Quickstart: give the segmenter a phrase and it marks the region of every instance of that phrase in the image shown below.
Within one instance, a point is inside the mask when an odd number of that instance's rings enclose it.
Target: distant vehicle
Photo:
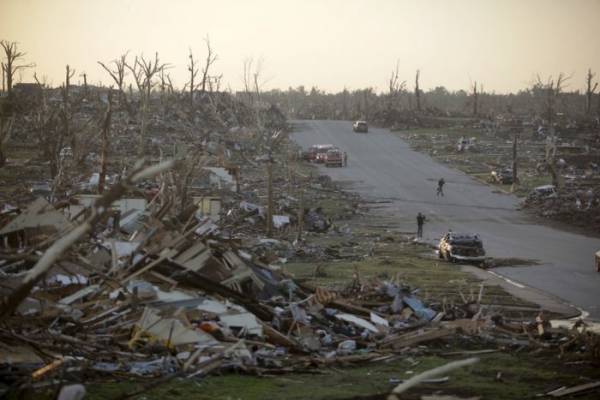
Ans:
[[[326,167],[342,167],[343,165],[343,154],[341,150],[336,148],[334,148],[327,151],[325,157],[325,163]]]
[[[359,133],[368,133],[368,125],[366,121],[362,121],[358,120],[360,121],[355,121],[353,124],[353,131]]]
[[[481,240],[477,234],[469,234],[449,232],[441,238],[438,248],[439,252],[439,258],[447,261],[454,262],[462,261],[467,262],[483,262],[485,259],[485,251]]]
[[[335,147],[331,144],[316,144],[318,145],[313,145],[303,154],[303,158],[308,161],[313,162],[320,162],[320,163],[324,162],[325,158],[324,158],[327,151]]]
[[[513,182],[513,170],[510,168],[503,168],[505,169],[496,170],[492,171],[491,174],[490,178],[493,183],[506,184],[512,184]]]
[[[558,197],[558,193],[554,185],[542,185],[544,186],[539,186],[535,188],[529,193],[528,198],[531,199],[541,199],[554,198]]]

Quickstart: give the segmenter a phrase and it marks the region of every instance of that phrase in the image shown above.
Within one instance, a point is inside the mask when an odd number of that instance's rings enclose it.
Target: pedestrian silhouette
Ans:
[[[441,178],[438,182],[437,193],[436,191],[437,196],[440,196],[440,194],[443,198],[444,194],[443,191],[443,187],[445,183],[444,178]]]

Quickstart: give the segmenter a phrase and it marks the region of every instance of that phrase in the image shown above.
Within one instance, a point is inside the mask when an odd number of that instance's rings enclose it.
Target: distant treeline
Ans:
[[[304,119],[332,119],[351,120],[364,119],[388,126],[405,122],[419,116],[441,117],[492,118],[500,115],[512,115],[518,118],[533,118],[549,119],[547,113],[561,114],[573,119],[596,118],[600,113],[600,101],[598,94],[592,93],[590,106],[588,107],[588,97],[585,93],[562,91],[562,86],[555,81],[549,80],[545,82],[540,81],[531,87],[513,94],[502,94],[488,93],[479,88],[474,88],[469,92],[463,90],[449,91],[442,86],[426,91],[419,91],[418,102],[416,92],[404,89],[382,93],[377,93],[371,88],[350,91],[346,90],[336,93],[327,93],[314,87],[307,91],[303,86],[286,90],[273,90],[261,94],[262,99],[278,106],[289,118]]]

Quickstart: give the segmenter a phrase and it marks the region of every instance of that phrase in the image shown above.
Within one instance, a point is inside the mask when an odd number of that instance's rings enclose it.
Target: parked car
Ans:
[[[326,158],[326,154],[328,150],[335,148],[336,147],[331,144],[320,144],[315,146],[314,152],[314,156],[312,159],[313,162],[320,163],[325,163]]]
[[[335,148],[328,150],[326,153],[325,159],[325,163],[326,167],[343,167],[343,154],[341,150],[336,148]]]
[[[539,186],[535,188],[529,193],[528,198],[531,199],[538,199],[555,198],[559,196],[554,185],[542,185],[544,186]]]
[[[452,262],[464,261],[465,262],[483,262],[485,259],[485,251],[481,240],[477,234],[463,233],[457,233],[449,232],[441,238],[438,248],[439,252],[438,251],[439,258]]]
[[[358,120],[360,121],[355,121],[353,124],[353,131],[356,132],[364,133],[368,133],[368,125],[366,121],[362,121]]]
[[[512,184],[513,182],[513,170],[510,168],[505,168],[503,169],[495,170],[491,172],[491,178],[492,182],[502,184]]]

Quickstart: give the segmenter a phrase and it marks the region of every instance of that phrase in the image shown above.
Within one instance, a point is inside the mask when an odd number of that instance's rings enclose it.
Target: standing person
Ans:
[[[440,196],[440,194],[443,198],[444,194],[443,191],[443,187],[445,183],[444,178],[440,178],[439,182],[438,180],[437,196]]]
[[[417,233],[417,238],[422,238],[423,232],[423,226],[425,222],[426,218],[420,211],[417,216],[417,224],[418,228]]]
[[[344,151],[343,156],[343,166],[346,167],[347,165],[347,152]]]

